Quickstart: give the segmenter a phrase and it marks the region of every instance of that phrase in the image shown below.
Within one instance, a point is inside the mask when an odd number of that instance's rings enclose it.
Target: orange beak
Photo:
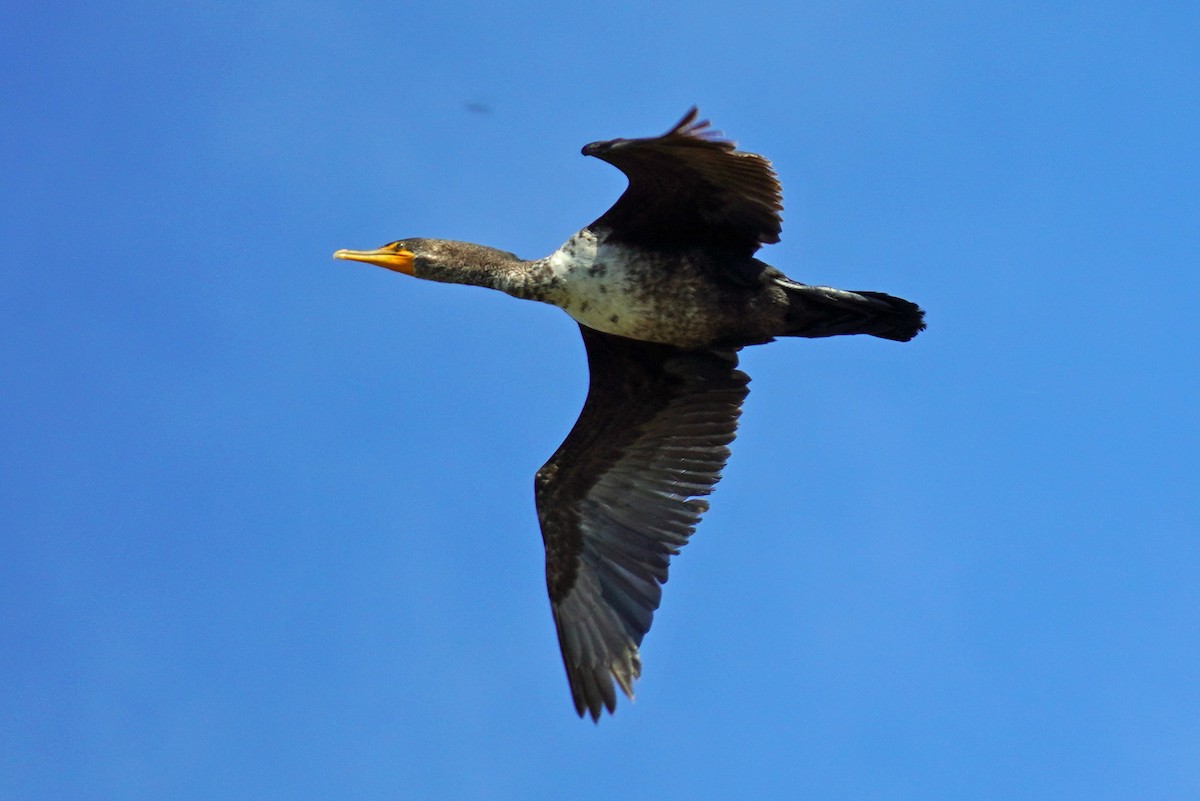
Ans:
[[[408,275],[413,275],[413,253],[404,248],[395,249],[391,246],[387,246],[373,251],[338,250],[332,256],[337,259],[350,260],[363,262],[379,266]]]

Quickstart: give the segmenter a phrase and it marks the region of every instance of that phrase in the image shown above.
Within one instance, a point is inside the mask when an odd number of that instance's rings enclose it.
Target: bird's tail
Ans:
[[[866,291],[849,291],[820,286],[809,286],[789,281],[781,284],[788,293],[790,304],[787,318],[788,328],[782,335],[813,338],[852,334],[865,334],[901,342],[909,341],[925,328],[924,313],[915,303],[882,293]]]

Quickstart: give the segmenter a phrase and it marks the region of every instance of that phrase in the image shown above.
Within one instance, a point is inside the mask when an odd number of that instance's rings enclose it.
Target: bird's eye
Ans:
[[[407,249],[405,243],[402,241],[398,241],[392,244],[392,248],[394,252],[399,252]]]

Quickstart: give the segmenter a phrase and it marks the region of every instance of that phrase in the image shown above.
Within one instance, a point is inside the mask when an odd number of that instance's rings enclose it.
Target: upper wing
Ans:
[[[592,380],[582,413],[564,443],[536,475],[535,496],[546,552],[547,583],[564,662],[577,712],[598,719],[602,708],[615,709],[614,679],[629,697],[640,670],[638,647],[658,607],[670,557],[685,544],[708,503],[694,497],[710,494],[727,459],[748,381],[732,351],[685,350],[608,335],[582,326]]]
[[[696,121],[698,111],[694,106],[673,129],[658,137],[597,142],[584,146],[582,153],[605,160],[622,170],[629,179],[629,187],[612,207],[592,225],[607,228],[616,240],[645,247],[715,247],[748,258],[762,245],[779,241],[782,205],[781,188],[769,161],[759,155],[737,151],[734,144],[710,128],[708,121]]]

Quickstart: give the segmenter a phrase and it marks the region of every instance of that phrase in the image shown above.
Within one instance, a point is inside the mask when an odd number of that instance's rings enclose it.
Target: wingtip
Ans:
[[[698,108],[698,104],[692,104],[672,130],[677,130],[692,125],[696,120],[699,114]],[[704,120],[699,123],[701,125],[709,125],[708,121]]]
[[[663,136],[696,136],[711,128],[711,122],[706,119],[699,119],[698,105],[693,104],[680,120],[666,132]]]
[[[572,669],[568,666],[567,675],[575,711],[580,718],[590,717],[595,724],[603,717],[606,710],[609,715],[615,714],[617,703],[616,688],[620,689],[631,703],[635,700],[633,685],[640,676],[641,668],[640,660],[635,648],[626,654],[622,662],[616,662],[604,667],[595,666],[592,670]]]

